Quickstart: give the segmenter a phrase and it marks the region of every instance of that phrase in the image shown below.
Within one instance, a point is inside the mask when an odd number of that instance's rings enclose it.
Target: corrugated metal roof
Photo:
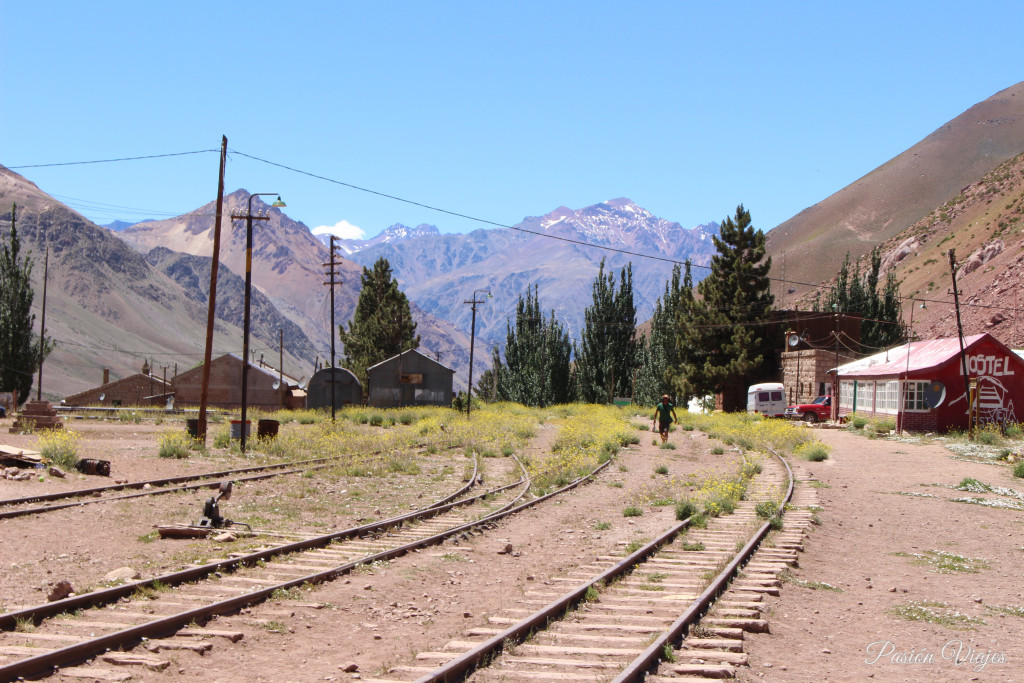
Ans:
[[[931,368],[942,364],[958,355],[960,351],[959,338],[953,337],[913,342],[909,344],[909,367],[908,363],[908,345],[904,344],[841,366],[838,370],[840,376],[895,376],[910,372]],[[987,335],[980,334],[964,337],[965,350]]]

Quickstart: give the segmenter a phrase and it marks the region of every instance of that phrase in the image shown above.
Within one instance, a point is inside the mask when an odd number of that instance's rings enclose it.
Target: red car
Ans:
[[[810,423],[814,423],[831,419],[831,396],[819,396],[812,403],[806,404],[792,405],[787,407],[784,414],[786,418],[797,419],[801,419]]]

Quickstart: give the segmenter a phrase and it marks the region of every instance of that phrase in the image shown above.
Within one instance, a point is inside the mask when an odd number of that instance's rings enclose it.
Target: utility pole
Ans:
[[[196,439],[205,446],[207,429],[207,412],[213,337],[215,318],[216,289],[219,261],[220,240],[221,232],[227,140],[226,136],[222,136],[222,144],[220,157],[219,176],[215,214],[209,295],[207,328],[202,375],[200,401]]]
[[[336,236],[331,234],[329,240],[330,261],[322,265],[328,269],[325,273],[329,281],[322,283],[329,287],[330,299],[330,327],[331,349],[330,381],[331,391],[331,413],[332,423],[336,418],[335,336],[336,338],[335,319],[335,286],[342,284],[337,271],[336,254]]]
[[[280,402],[280,408],[284,410],[284,405],[285,387],[283,383],[283,328],[279,328],[279,378]]]
[[[470,357],[468,385],[467,390],[467,405],[466,409],[467,415],[467,419],[470,415],[472,399],[472,385],[473,365],[475,341],[475,325],[476,309],[477,305],[486,302],[482,299],[478,300],[476,295],[480,292],[486,292],[488,298],[492,298],[490,291],[485,289],[474,290],[471,300],[464,301],[465,304],[470,304],[472,312]]]
[[[48,276],[48,258],[49,250],[47,244],[44,266],[44,284],[42,304],[42,310],[40,336],[39,367],[38,373],[37,396],[37,401],[41,401],[42,370],[45,353],[45,323],[46,303]]]
[[[956,318],[957,323],[959,344],[965,395],[968,405],[968,436],[973,439],[973,420],[974,402],[971,394],[964,343],[964,338],[960,312],[958,292],[956,278],[956,272],[955,249],[949,248],[949,260],[951,271]]]
[[[269,211],[260,212],[256,215],[252,214],[252,199],[257,196],[278,194],[276,193],[254,193],[249,195],[247,203],[247,210],[244,215],[237,212],[231,216],[235,219],[245,219],[246,231],[245,288],[244,292],[242,369],[241,382],[240,451],[245,455],[247,442],[247,411],[248,403],[247,394],[249,369],[251,362],[249,345],[250,337],[251,315],[250,311],[251,303],[253,235],[253,221],[268,221],[270,217]],[[278,197],[271,207],[282,207],[286,204]]]

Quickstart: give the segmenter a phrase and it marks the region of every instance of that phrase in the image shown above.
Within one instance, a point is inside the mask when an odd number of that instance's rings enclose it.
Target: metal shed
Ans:
[[[454,370],[428,357],[416,350],[408,350],[368,368],[369,405],[375,407],[398,407],[420,405],[450,406],[452,399]]]
[[[324,368],[317,371],[311,379],[307,388],[306,406],[311,409],[330,408],[332,399],[332,380],[334,383],[334,398],[336,407],[362,403],[362,386],[357,377],[347,369],[339,368]]]

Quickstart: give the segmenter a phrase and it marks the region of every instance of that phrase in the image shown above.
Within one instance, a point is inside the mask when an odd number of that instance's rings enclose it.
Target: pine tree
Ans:
[[[619,285],[616,289],[614,273],[604,271],[605,262],[603,258],[593,286],[593,304],[585,310],[580,346],[574,346],[575,363],[574,370],[574,382],[579,400],[586,402],[610,402],[613,397],[631,395],[633,374],[638,358],[638,344],[635,339],[636,313],[633,297],[632,271],[630,263],[620,271]]]
[[[19,404],[30,397],[34,372],[38,369],[39,353],[39,340],[33,333],[34,315],[31,311],[34,295],[31,285],[32,259],[28,257],[21,258],[21,243],[17,230],[16,205],[12,205],[9,244],[4,244],[0,256],[0,391],[17,391]],[[52,347],[48,342],[47,351]]]
[[[767,277],[772,260],[765,257],[765,238],[763,232],[754,229],[749,212],[739,205],[734,216],[724,220],[714,242],[717,252],[711,259],[711,274],[697,286],[701,299],[694,302],[690,320],[678,319],[682,357],[679,369],[671,375],[680,400],[721,392],[725,411],[743,409],[745,385],[759,379],[773,344],[766,331],[773,304]]]
[[[399,288],[388,261],[382,257],[377,260],[371,269],[364,267],[361,280],[361,290],[355,313],[347,331],[340,325],[339,338],[344,347],[345,361],[348,369],[356,375],[365,387],[367,383],[367,368],[398,354],[419,347],[420,337],[414,333],[417,325],[412,318],[409,302],[406,296]]]
[[[553,310],[546,320],[541,313],[536,284],[531,295],[528,289],[525,299],[520,295],[517,305],[515,323],[507,326],[504,362],[495,349],[493,357],[498,399],[533,406],[541,406],[568,402],[572,399],[570,381],[571,344],[566,330],[556,318]],[[478,393],[487,389],[480,386]]]

